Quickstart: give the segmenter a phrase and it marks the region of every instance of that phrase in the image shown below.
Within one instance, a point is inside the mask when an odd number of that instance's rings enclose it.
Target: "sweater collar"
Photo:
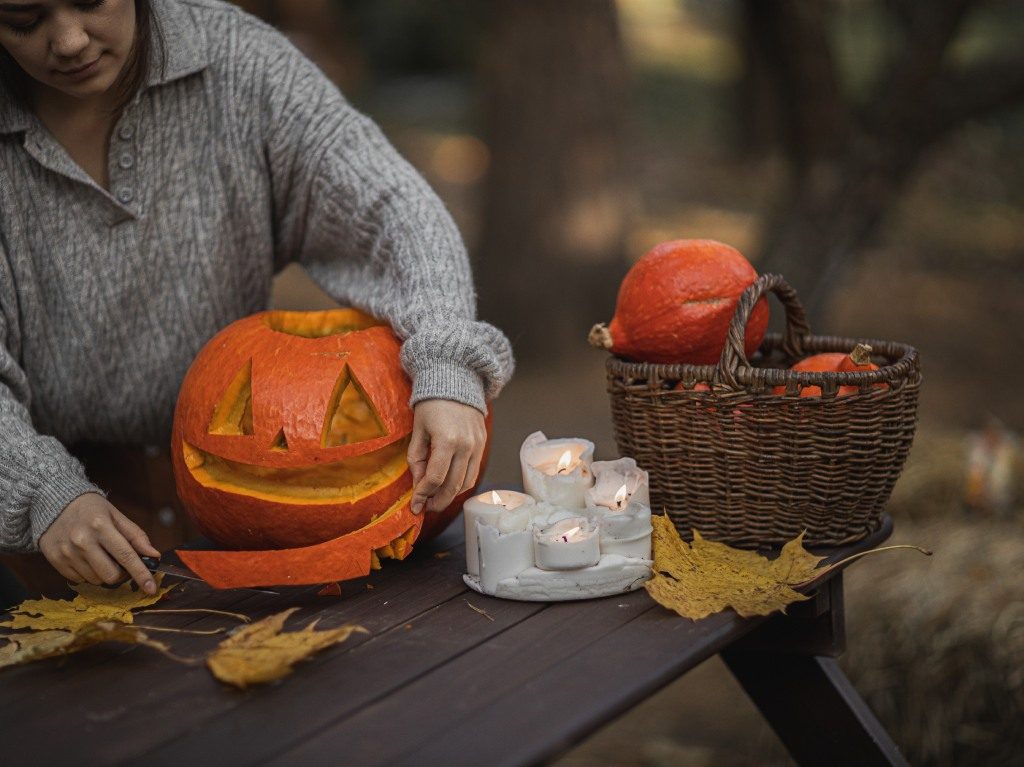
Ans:
[[[180,0],[150,0],[152,41],[145,83],[142,89],[168,83],[203,70],[209,63],[208,53],[203,44],[205,40],[203,31],[194,19],[189,9]],[[31,113],[19,100],[14,98],[0,85],[0,135],[28,130],[33,120]]]

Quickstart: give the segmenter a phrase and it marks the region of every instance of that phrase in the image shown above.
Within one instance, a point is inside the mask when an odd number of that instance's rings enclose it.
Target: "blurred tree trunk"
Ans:
[[[628,88],[624,53],[614,0],[494,0],[487,4],[481,63],[483,113],[492,162],[487,183],[478,267],[481,315],[503,329],[513,341],[518,359],[525,360],[564,351],[569,343],[583,346],[591,324],[610,319],[619,282],[626,269],[624,242],[629,201],[623,169]]]
[[[865,103],[857,104],[842,94],[830,42],[829,21],[830,4],[816,0],[779,0],[773,3],[743,0],[743,30],[753,38],[744,49],[757,55],[747,66],[758,66],[774,83],[781,143],[790,167],[790,183],[767,227],[758,269],[783,273],[797,287],[811,316],[826,307],[835,289],[875,236],[887,213],[894,208],[927,150],[963,123],[1024,100],[1024,58],[1018,50],[965,68],[951,69],[943,59],[975,0],[937,0],[925,4],[911,0],[887,0],[904,40]]]

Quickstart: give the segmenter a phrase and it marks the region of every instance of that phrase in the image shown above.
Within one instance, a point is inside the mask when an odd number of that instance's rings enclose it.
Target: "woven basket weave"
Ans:
[[[607,362],[608,385],[616,439],[620,454],[634,457],[650,474],[651,501],[655,512],[666,511],[684,537],[696,529],[705,537],[748,548],[779,545],[806,530],[806,545],[839,545],[861,539],[879,527],[883,510],[913,442],[921,374],[917,350],[894,342],[811,335],[804,312],[793,289],[778,275],[764,274],[740,296],[719,365],[670,365],[632,362],[613,356]],[[821,352],[850,352],[857,343],[869,343],[878,371],[842,373],[796,373],[785,368],[802,357]],[[745,358],[744,331],[754,304],[769,291],[777,295],[787,312],[785,334],[768,334],[752,363]],[[821,386],[821,396],[799,397],[799,390],[808,385]],[[856,393],[836,396],[839,385],[859,387]],[[698,382],[709,383],[711,391],[693,390]],[[777,386],[786,386],[786,394],[773,394]]]

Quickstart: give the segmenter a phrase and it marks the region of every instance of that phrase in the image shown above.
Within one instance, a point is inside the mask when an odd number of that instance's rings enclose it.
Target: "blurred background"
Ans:
[[[842,664],[912,762],[924,765],[1017,765],[1024,750],[1024,519],[1021,515],[1022,457],[1017,434],[1024,426],[1022,343],[1024,332],[1024,2],[955,0],[558,0],[249,0],[240,4],[282,29],[374,120],[443,197],[461,228],[472,256],[481,316],[502,328],[514,342],[518,372],[497,402],[489,483],[516,481],[519,443],[532,430],[593,438],[601,459],[616,455],[605,387],[604,356],[585,343],[591,324],[611,319],[619,282],[631,263],[659,241],[711,237],[738,247],[760,271],[780,271],[800,293],[816,333],[883,338],[912,344],[921,350],[924,378],[916,443],[891,503],[898,542],[914,542],[937,552],[930,561],[907,554],[883,555],[853,568],[847,578],[850,648]],[[788,765],[786,753],[718,659],[706,663],[562,758],[559,765]],[[278,277],[274,301],[282,308],[320,308],[332,302],[292,266]]]

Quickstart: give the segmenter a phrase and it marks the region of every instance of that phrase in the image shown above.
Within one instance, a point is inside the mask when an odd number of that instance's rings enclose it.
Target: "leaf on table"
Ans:
[[[131,610],[152,605],[161,599],[176,586],[161,587],[162,575],[158,572],[155,576],[157,587],[156,593],[151,595],[141,590],[133,590],[130,581],[115,588],[105,588],[89,584],[76,584],[71,587],[79,594],[72,600],[57,600],[45,598],[24,601],[9,611],[13,616],[10,620],[0,623],[0,627],[13,629],[58,630],[74,631],[79,627],[100,620],[112,620],[127,624],[132,623],[134,619]]]
[[[683,541],[669,518],[663,515],[652,519],[653,527],[654,575],[644,586],[655,601],[685,617],[697,620],[731,607],[742,617],[766,615],[808,598],[792,588],[806,583],[825,571],[816,569],[823,558],[807,552],[802,545],[802,534],[784,546],[778,558],[770,560],[754,552],[736,549],[721,543],[706,540],[695,531],[692,545]]]
[[[151,647],[177,660],[166,644],[150,638],[138,627],[114,620],[96,620],[86,624],[81,624],[72,631],[46,630],[6,635],[9,643],[0,648],[0,668],[17,665],[60,655],[67,655],[101,642],[112,641],[129,644],[139,644]]]
[[[345,641],[355,632],[367,632],[362,626],[348,625],[320,631],[315,631],[316,621],[298,631],[281,633],[286,619],[299,608],[291,608],[240,629],[219,644],[207,658],[207,665],[216,678],[240,688],[253,684],[269,682],[283,677],[290,673],[294,664],[331,645]]]

